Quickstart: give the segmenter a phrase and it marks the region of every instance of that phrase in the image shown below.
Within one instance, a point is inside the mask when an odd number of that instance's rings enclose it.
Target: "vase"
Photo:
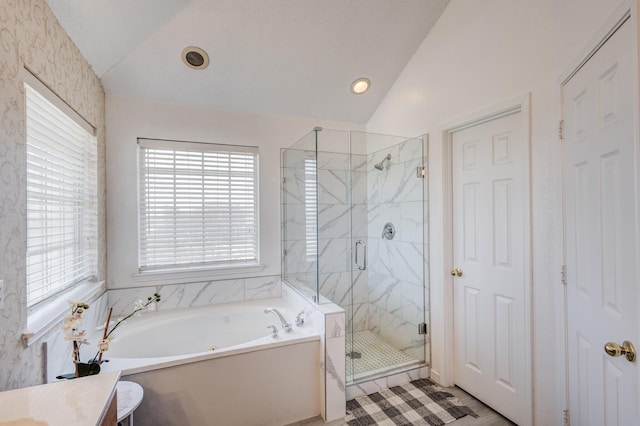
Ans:
[[[58,379],[73,379],[77,377],[82,377],[99,374],[100,370],[100,363],[96,361],[97,362],[84,363],[80,362],[76,363],[76,367],[77,373],[69,373],[61,375],[56,377]]]
[[[100,364],[97,362],[94,362],[90,363],[77,363],[78,376],[81,377],[87,376],[94,375],[98,374],[100,371]]]

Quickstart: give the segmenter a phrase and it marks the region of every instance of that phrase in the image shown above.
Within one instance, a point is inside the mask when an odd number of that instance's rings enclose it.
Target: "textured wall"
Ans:
[[[26,327],[27,318],[26,303],[26,176],[25,109],[23,78],[24,67],[28,68],[59,96],[97,129],[99,153],[99,218],[100,244],[99,275],[101,280],[105,279],[106,261],[104,166],[105,151],[104,108],[104,93],[101,83],[79,51],[69,38],[43,0],[3,0],[0,4],[0,278],[5,280],[5,306],[0,312],[0,391],[43,383],[42,343],[37,342],[25,349],[20,338]]]

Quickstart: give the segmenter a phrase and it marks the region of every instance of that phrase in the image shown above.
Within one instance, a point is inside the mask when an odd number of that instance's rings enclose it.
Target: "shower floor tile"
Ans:
[[[352,335],[348,334],[346,340],[347,357],[346,362],[346,371],[347,381],[355,382],[359,380],[397,369],[421,363],[421,361],[411,357],[385,341],[376,334],[371,331],[359,331]],[[352,358],[348,356],[351,351],[360,353],[361,358]]]

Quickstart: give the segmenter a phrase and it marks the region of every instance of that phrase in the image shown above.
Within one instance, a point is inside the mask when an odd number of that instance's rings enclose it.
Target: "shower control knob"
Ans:
[[[394,226],[391,222],[387,222],[384,226],[382,233],[382,239],[392,240],[394,238],[395,234],[396,231]]]
[[[450,274],[455,277],[460,277],[463,275],[463,271],[459,268],[455,268],[450,271]]]

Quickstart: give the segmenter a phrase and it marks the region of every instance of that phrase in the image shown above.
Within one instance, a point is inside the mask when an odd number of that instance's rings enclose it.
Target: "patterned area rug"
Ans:
[[[411,425],[443,425],[454,421],[467,415],[478,417],[470,408],[464,405],[455,397],[428,379],[419,379],[404,385],[394,387],[348,401],[346,406],[348,415],[345,419],[350,426],[378,425],[382,426]]]

